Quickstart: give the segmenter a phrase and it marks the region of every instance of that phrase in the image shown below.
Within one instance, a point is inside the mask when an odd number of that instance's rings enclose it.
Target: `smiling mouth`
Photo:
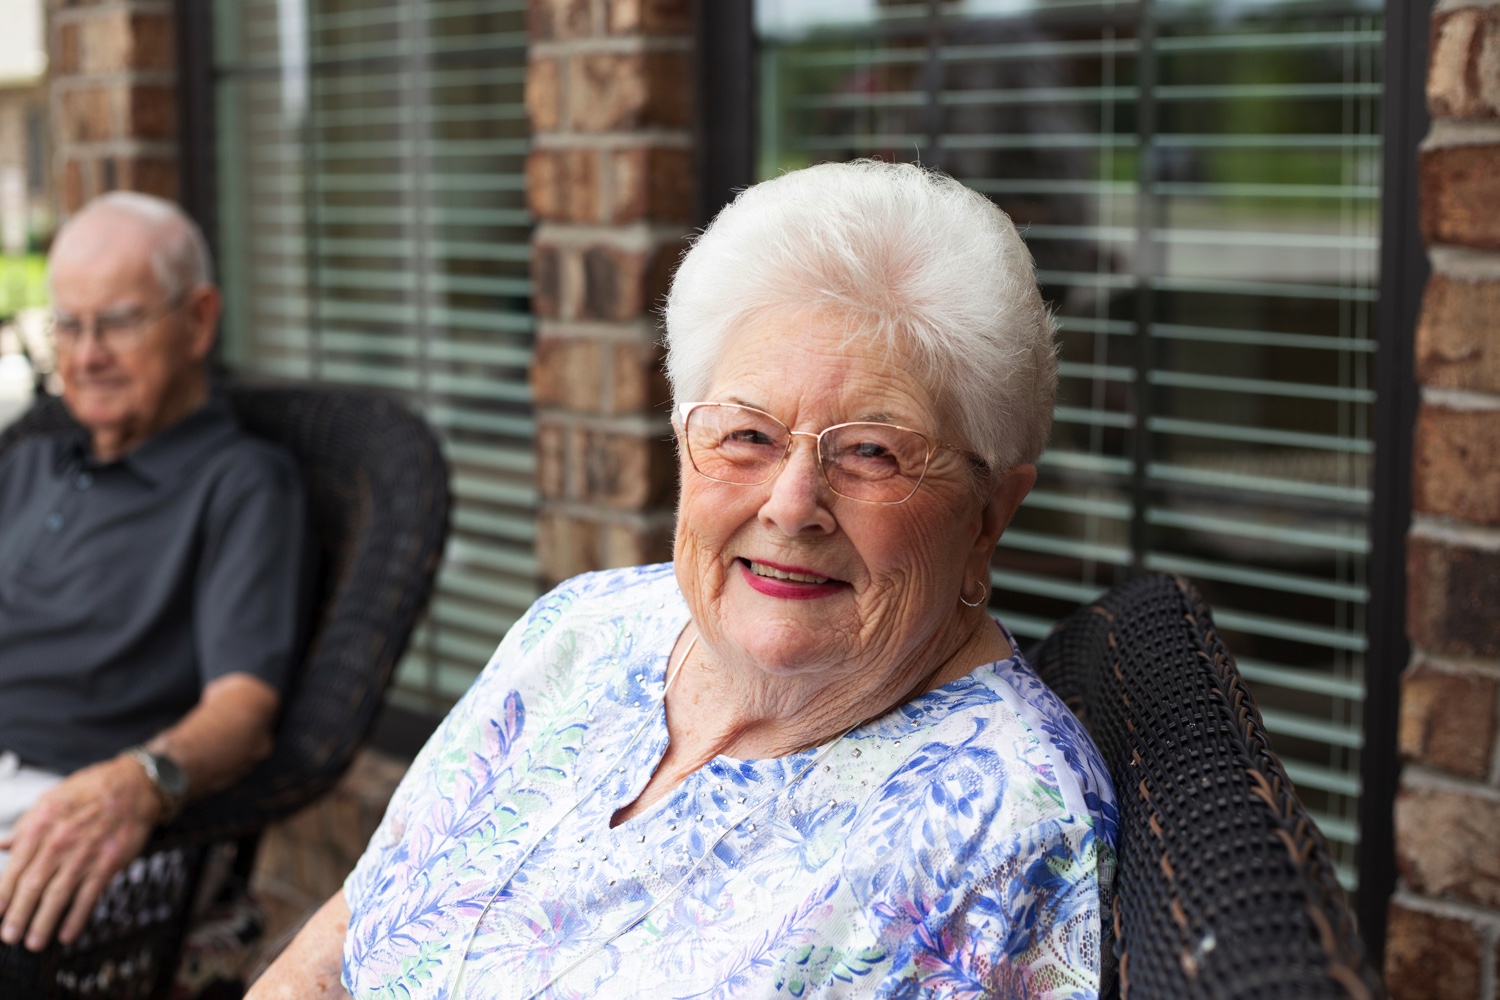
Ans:
[[[754,575],[770,579],[811,584],[826,584],[832,582],[841,582],[828,577],[807,573],[788,571],[779,569],[766,564],[746,559],[741,559]]]

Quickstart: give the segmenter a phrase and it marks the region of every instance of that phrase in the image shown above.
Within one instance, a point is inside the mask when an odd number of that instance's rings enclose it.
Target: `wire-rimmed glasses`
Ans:
[[[978,456],[913,429],[889,423],[860,421],[833,425],[817,433],[791,430],[785,423],[763,411],[739,404],[708,402],[679,403],[678,418],[688,458],[696,472],[708,479],[728,484],[754,486],[771,480],[788,458],[794,436],[814,437],[818,466],[831,491],[841,496],[866,503],[894,505],[908,501],[921,486],[932,458],[938,450],[950,450],[979,462]]]
[[[112,351],[128,351],[137,346],[146,327],[179,308],[185,299],[185,295],[178,295],[154,310],[145,310],[134,307],[116,311],[105,311],[96,315],[90,324],[78,317],[55,313],[49,318],[48,327],[57,349],[66,351],[75,348],[91,331],[101,345]]]

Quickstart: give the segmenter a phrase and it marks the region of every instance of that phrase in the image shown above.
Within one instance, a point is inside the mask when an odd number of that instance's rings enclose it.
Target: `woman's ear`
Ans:
[[[991,488],[981,513],[981,528],[971,555],[970,575],[979,574],[979,578],[988,583],[988,569],[994,548],[1011,521],[1020,504],[1029,493],[1038,478],[1035,465],[1026,464],[1014,466],[997,476]]]

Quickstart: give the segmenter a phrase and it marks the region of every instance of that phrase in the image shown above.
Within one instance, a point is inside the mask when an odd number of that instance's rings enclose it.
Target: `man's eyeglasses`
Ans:
[[[819,467],[832,492],[852,500],[887,505],[903,504],[920,489],[932,457],[939,450],[950,450],[980,463],[979,456],[910,428],[880,422],[851,422],[831,426],[818,433],[794,431],[776,417],[755,408],[736,404],[705,402],[679,403],[678,413],[683,439],[692,468],[709,480],[736,485],[760,485],[772,479],[787,460],[794,436],[813,437]]]
[[[54,313],[49,322],[50,331],[58,350],[71,350],[84,340],[91,330],[101,345],[113,351],[129,351],[138,345],[146,328],[153,323],[180,307],[185,298],[179,294],[157,309],[147,310],[136,308],[97,314],[91,324],[77,317]]]

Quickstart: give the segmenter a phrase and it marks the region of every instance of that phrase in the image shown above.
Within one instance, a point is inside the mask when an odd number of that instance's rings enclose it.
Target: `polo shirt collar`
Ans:
[[[175,424],[153,436],[117,460],[118,464],[127,468],[146,483],[155,486],[175,476],[211,449],[232,439],[238,431],[238,423],[228,401],[221,395],[213,394],[207,403]],[[80,428],[64,438],[61,458],[85,465],[105,465],[117,463],[99,463],[90,456],[91,442],[86,429]]]

